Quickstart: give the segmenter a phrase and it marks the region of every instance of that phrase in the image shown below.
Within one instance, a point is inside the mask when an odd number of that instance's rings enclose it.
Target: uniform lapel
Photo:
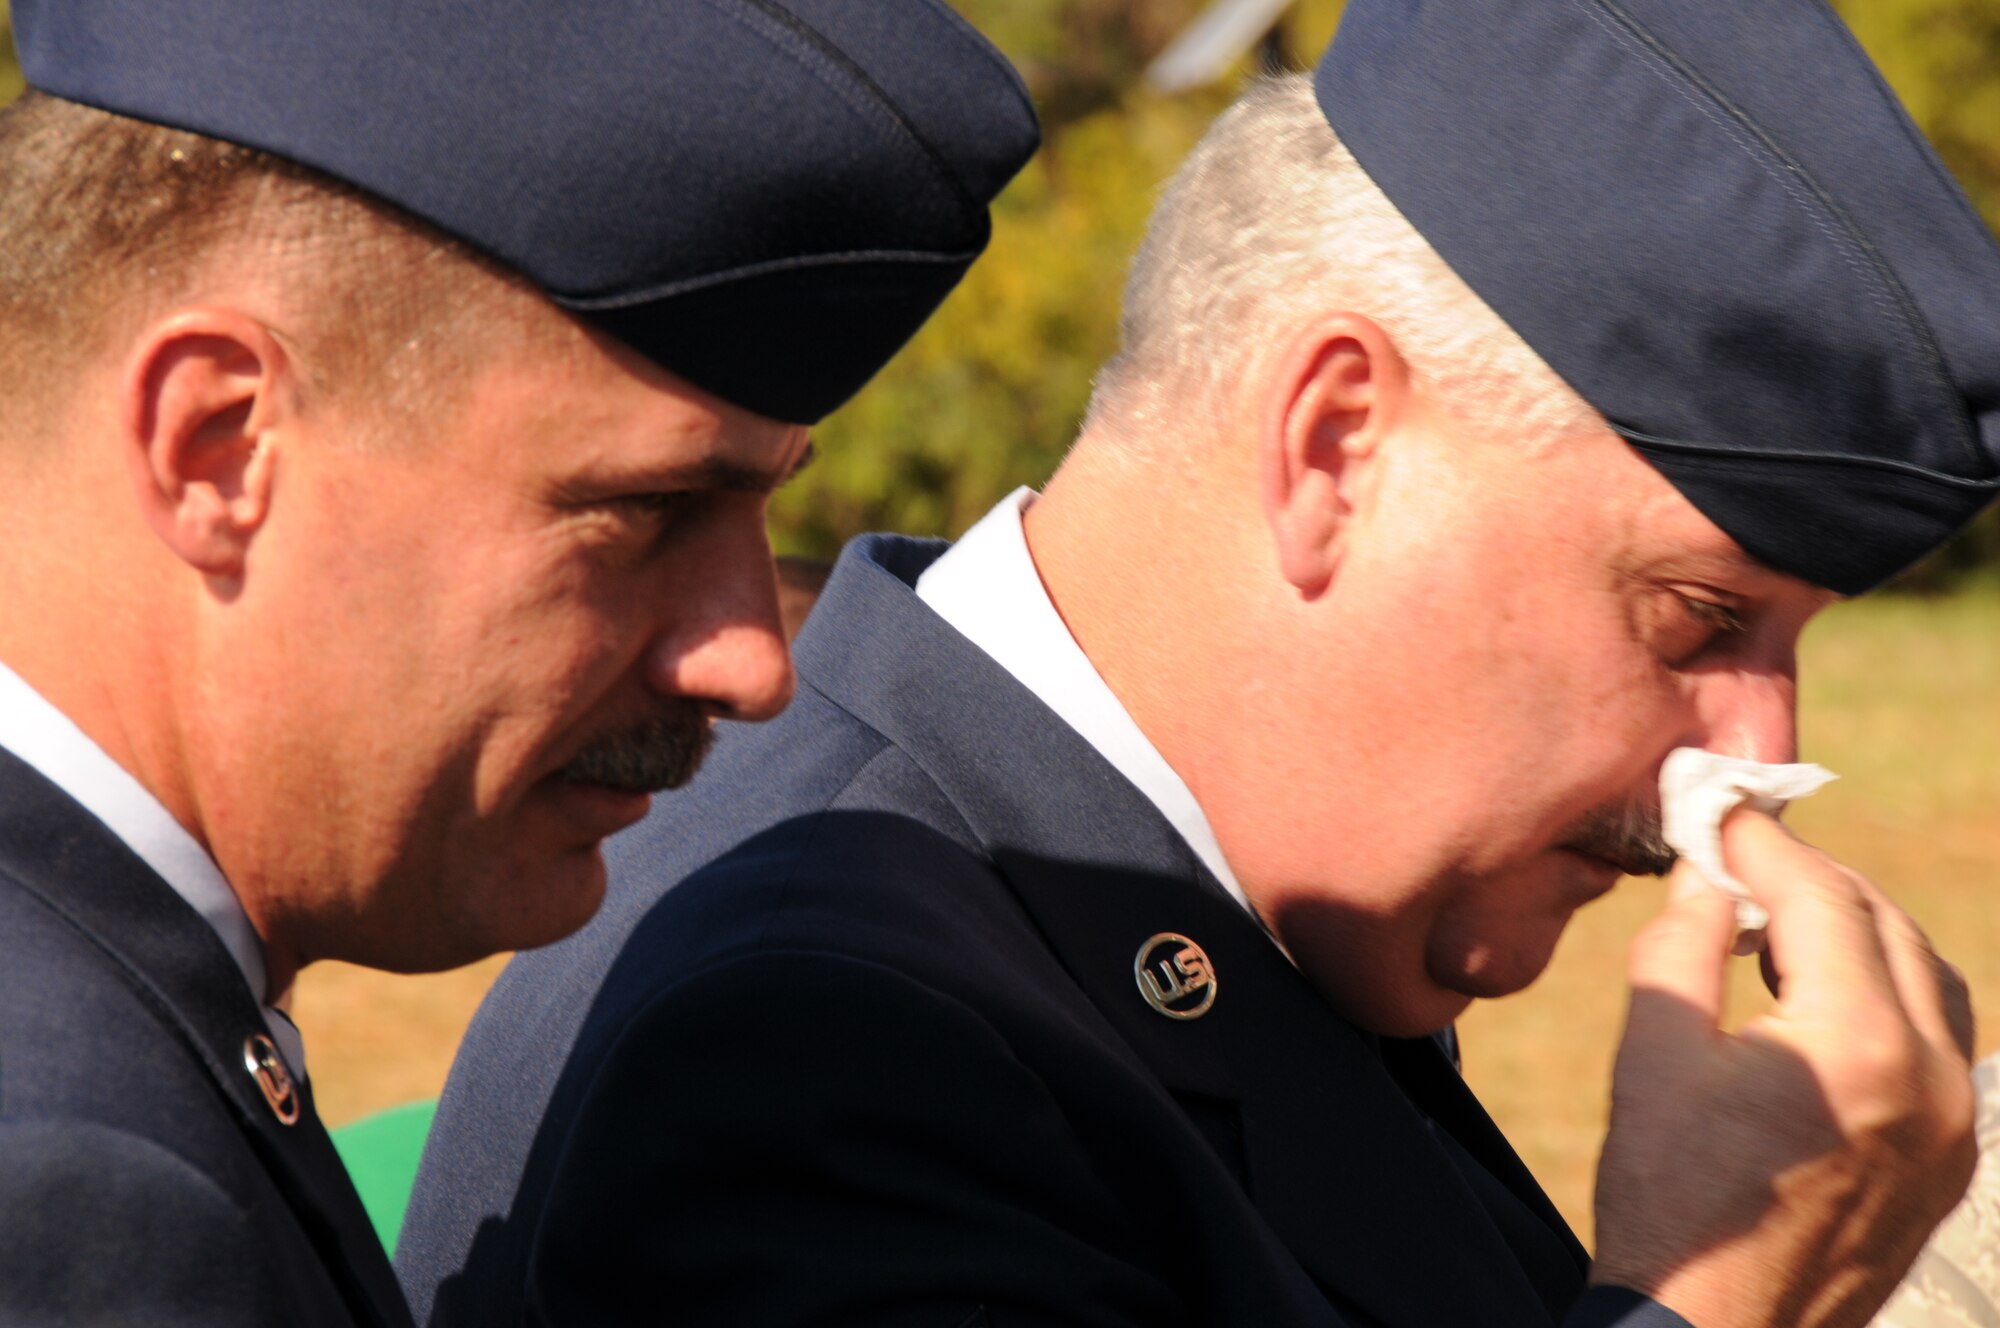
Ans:
[[[1389,1323],[1538,1322],[1550,1319],[1543,1301],[1437,1134],[1391,1074],[1372,1042],[1335,1014],[1220,885],[1204,878],[1169,829],[1158,843],[1137,842],[1165,824],[1130,804],[1111,810],[1102,803],[1095,844],[1012,846],[1027,830],[986,820],[973,827],[993,844],[997,862],[1090,1000],[1169,1090],[1237,1103],[1250,1198],[1309,1273],[1331,1293],[1369,1318]],[[1142,998],[1131,970],[1140,945],[1161,932],[1179,933],[1203,945],[1217,983],[1214,1005],[1199,1019],[1178,1022],[1161,1016]],[[1041,769],[1038,789],[1059,794],[1053,770]],[[1071,856],[1081,851],[1120,858],[1116,865]],[[1412,1268],[1436,1270],[1432,1276],[1412,1277]]]
[[[1468,1086],[1445,1052],[1434,1040],[1426,1038],[1385,1043],[1385,1061],[1400,1084],[1429,1117],[1446,1130],[1537,1219],[1560,1236],[1565,1252],[1581,1273],[1588,1268],[1588,1253]]]
[[[291,1127],[280,1123],[242,1059],[245,1039],[266,1032],[261,1013],[222,942],[194,910],[104,826],[38,773],[0,747],[0,871],[6,871],[98,946],[139,996],[208,1070],[259,1158],[307,1232],[358,1323],[399,1328],[410,1321],[392,1271],[304,1086],[300,1117]]]
[[[1552,1316],[1431,1125],[1392,1076],[1372,1042],[1336,1016],[1137,790],[1010,676],[935,617],[907,588],[937,547],[875,537],[863,543],[828,589],[823,631],[800,639],[801,675],[896,743],[940,784],[1038,923],[1059,960],[1104,1017],[1168,1089],[1237,1103],[1252,1200],[1307,1271],[1337,1299],[1366,1317],[1386,1322],[1547,1322]],[[1162,931],[1188,936],[1205,948],[1217,979],[1214,1005],[1198,1020],[1166,1019],[1142,999],[1132,968],[1141,944]],[[1503,1159],[1508,1179],[1526,1182],[1541,1213],[1567,1241],[1567,1230],[1462,1085],[1444,1099],[1461,1128],[1476,1115],[1478,1156]]]

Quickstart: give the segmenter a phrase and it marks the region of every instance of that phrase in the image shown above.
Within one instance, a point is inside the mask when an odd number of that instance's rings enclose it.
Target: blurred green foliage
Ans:
[[[868,528],[955,535],[1010,487],[1043,479],[1067,448],[1087,403],[1092,373],[1117,347],[1118,291],[1157,190],[1249,70],[1211,90],[1168,100],[1145,91],[1140,77],[1147,63],[1201,10],[1204,0],[954,0],[1020,67],[1044,119],[1046,147],[996,204],[994,244],[957,293],[869,389],[819,428],[821,459],[778,497],[773,530],[781,551],[829,556],[850,536]],[[2000,230],[2000,5],[1990,0],[1834,0],[1990,225]],[[1977,574],[2000,578],[2000,510],[1903,580],[1906,590],[1941,591]],[[1299,0],[1284,22],[1285,62],[1309,67],[1337,25],[1342,0]],[[0,0],[0,102],[19,92],[5,1]]]
[[[787,551],[828,555],[851,534],[868,528],[955,535],[1011,486],[1039,482],[1061,457],[1087,404],[1090,375],[1117,347],[1117,291],[1156,189],[1241,81],[1197,95],[1166,101],[1143,90],[1139,72],[1201,7],[1189,0],[954,0],[1022,68],[1044,117],[1047,147],[997,205],[994,247],[940,313],[870,389],[820,428],[822,460],[779,498],[774,530]],[[1987,220],[2000,231],[2000,6],[1989,0],[1835,0],[1842,13]],[[1900,581],[1902,589],[1937,593],[1978,575],[2000,579],[2000,509]],[[1339,21],[1340,0],[1301,0],[1286,18],[1286,45],[1293,64],[1310,65]]]
[[[866,528],[955,535],[1015,484],[1039,482],[1061,457],[1088,401],[1090,375],[1117,347],[1117,300],[1126,265],[1158,187],[1240,82],[1189,97],[1162,100],[1141,87],[1140,71],[1201,7],[1190,0],[955,0],[959,8],[1022,67],[1044,118],[1047,146],[997,206],[994,245],[963,286],[873,386],[819,429],[822,460],[779,497],[775,521],[777,540],[787,551],[828,555],[846,538]],[[1989,0],[1836,0],[1836,4],[1988,221],[2000,231],[2000,6]],[[1898,583],[1906,590],[1937,593],[1977,576],[2000,578],[2000,509]],[[1285,21],[1290,62],[1309,66],[1339,21],[1340,0],[1301,0]]]
[[[996,204],[993,246],[935,318],[865,392],[817,429],[821,459],[778,496],[773,533],[783,551],[829,556],[851,535],[870,528],[955,536],[1010,488],[1043,480],[1070,444],[1088,401],[1092,374],[1117,349],[1119,297],[1126,269],[1160,187],[1232,94],[1237,82],[1170,100],[1143,89],[1142,70],[1202,8],[1201,0],[953,0],[1020,68],[1044,120],[1045,147]],[[1287,63],[1307,67],[1334,31],[1341,0],[1302,0],[1286,20]]]
[[[1989,0],[1836,0],[1836,6],[1992,229],[2000,233],[2000,6]],[[1955,542],[1905,575],[1898,587],[1917,593],[1940,593],[1973,579],[2000,582],[2000,507],[1987,512]]]
[[[24,86],[14,52],[11,33],[11,18],[6,0],[0,0],[0,104],[4,104],[20,94]]]

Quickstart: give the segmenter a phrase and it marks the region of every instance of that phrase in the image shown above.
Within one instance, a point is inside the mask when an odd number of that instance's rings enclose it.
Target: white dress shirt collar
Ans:
[[[304,1077],[304,1051],[298,1032],[286,1017],[265,1005],[267,974],[262,944],[238,898],[208,853],[147,789],[66,716],[4,664],[0,662],[0,745],[44,776],[104,824],[179,895],[210,925],[238,966],[291,1070]]]
[[[1025,486],[1004,499],[918,577],[917,596],[1030,690],[1147,797],[1233,897],[1256,917],[1192,792],[1134,721],[1069,632],[1043,586],[1026,542],[1020,515],[1037,495]]]

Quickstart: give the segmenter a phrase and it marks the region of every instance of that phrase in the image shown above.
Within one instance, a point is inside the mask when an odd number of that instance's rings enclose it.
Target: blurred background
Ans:
[[[822,458],[777,499],[772,528],[779,552],[830,558],[851,535],[876,528],[954,537],[1015,484],[1039,483],[1060,459],[1086,406],[1092,373],[1116,348],[1119,287],[1159,186],[1212,118],[1259,68],[1310,68],[1339,21],[1340,0],[954,0],[1022,69],[1045,123],[1046,147],[996,205],[994,245],[960,290],[873,386],[818,430]],[[1802,651],[1801,728],[1806,754],[1844,777],[1790,816],[1798,830],[1888,887],[1968,973],[1982,1017],[1981,1051],[2000,1045],[2000,582],[2000,511],[1882,595],[1831,610],[1808,634]],[[1610,1057],[1622,1015],[1624,946],[1661,901],[1658,883],[1631,881],[1578,916],[1547,976],[1526,994],[1476,1008],[1463,1023],[1467,1075],[1580,1233],[1588,1239],[1590,1182],[1604,1121]],[[457,1037],[501,960],[451,974],[403,979],[322,963],[301,977],[294,1011],[310,1042],[314,1090],[331,1125],[438,1092]],[[2000,229],[2000,0],[1842,0],[1836,5],[1989,223]],[[0,103],[21,91],[4,0],[0,0]],[[1740,1018],[1759,1008],[1753,966],[1737,980]]]

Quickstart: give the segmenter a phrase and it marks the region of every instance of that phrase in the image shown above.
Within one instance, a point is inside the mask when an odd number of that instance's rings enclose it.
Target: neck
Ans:
[[[13,534],[0,551],[0,583],[9,586],[9,610],[0,617],[0,660],[142,786],[205,851],[213,852],[188,758],[181,699],[188,695],[186,624],[176,612],[182,590],[151,532],[120,527],[105,514],[124,510],[101,498],[94,503],[49,503],[30,486],[12,490],[22,500],[9,511]],[[271,942],[262,920],[245,900],[246,910],[266,944],[267,996],[283,993],[290,985],[297,964]]]
[[[1254,502],[1255,490],[1242,488],[1181,451],[1155,459],[1126,456],[1117,441],[1085,435],[1023,520],[1029,547],[1051,599],[1083,651],[1143,732],[1207,810],[1216,787],[1236,777],[1241,717],[1232,680],[1243,667],[1244,634],[1236,626],[1247,604],[1236,572],[1243,551],[1242,514],[1229,498],[1231,490]]]
[[[1084,438],[1024,519],[1028,543],[1045,586],[1073,636],[1144,734],[1189,786],[1252,906],[1281,938],[1286,894],[1338,871],[1339,846],[1367,839],[1362,830],[1373,811],[1365,787],[1329,787],[1363,762],[1342,763],[1327,748],[1357,728],[1340,710],[1346,696],[1334,600],[1305,598],[1283,578],[1263,511],[1256,475],[1247,457],[1198,446],[1143,460],[1117,454],[1115,443]],[[1312,834],[1300,833],[1304,805],[1312,806]]]

